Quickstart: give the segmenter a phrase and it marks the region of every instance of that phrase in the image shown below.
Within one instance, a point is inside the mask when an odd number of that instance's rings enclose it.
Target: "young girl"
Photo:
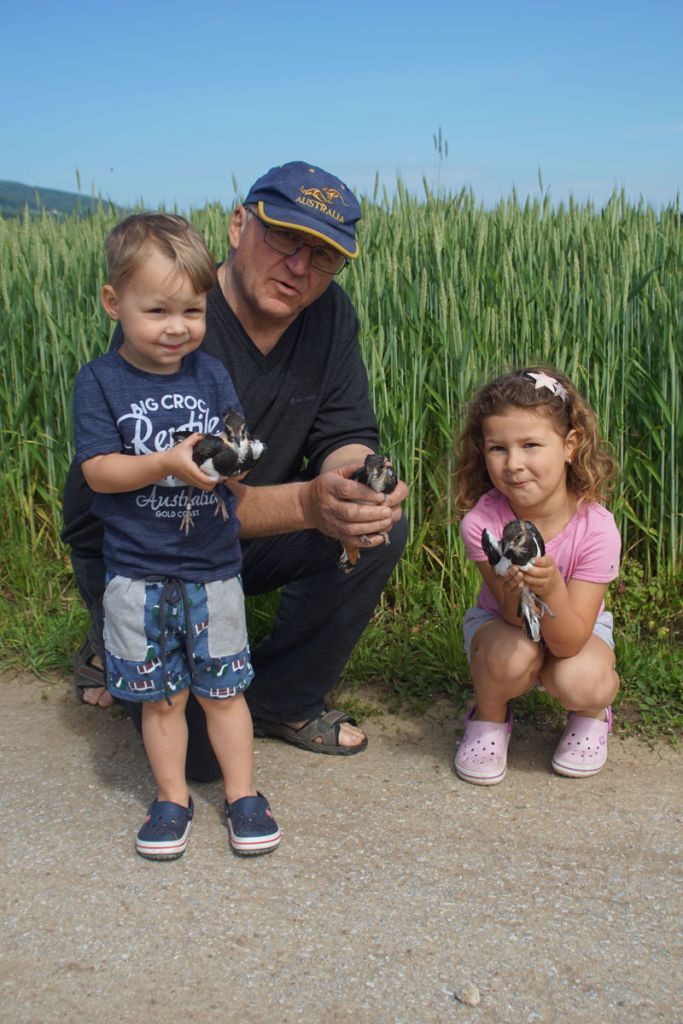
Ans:
[[[456,505],[466,513],[460,526],[468,557],[476,563],[483,580],[476,607],[468,610],[464,622],[464,637],[477,701],[466,717],[464,735],[455,756],[455,771],[463,780],[480,785],[495,785],[504,779],[513,718],[509,702],[540,682],[569,712],[566,728],[554,753],[551,767],[561,775],[578,778],[594,775],[604,766],[612,717],[610,705],[619,687],[613,651],[612,616],[603,609],[607,584],[617,576],[621,541],[612,515],[599,501],[608,491],[616,467],[598,437],[595,414],[567,378],[554,369],[538,367],[504,375],[481,389],[470,404],[466,425],[459,443],[459,467],[456,474]],[[533,522],[545,540],[546,552],[523,571],[511,565],[506,576],[497,576],[482,549],[482,532],[486,527],[496,539],[501,537],[505,524],[516,518]],[[527,586],[552,610],[540,618],[541,641],[528,640],[517,613],[522,587]]]

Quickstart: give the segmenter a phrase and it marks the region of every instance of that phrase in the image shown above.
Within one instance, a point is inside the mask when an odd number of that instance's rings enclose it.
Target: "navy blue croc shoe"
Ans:
[[[231,846],[235,854],[252,855],[270,852],[278,846],[281,840],[281,834],[266,799],[260,792],[255,796],[243,797],[230,804],[225,800],[226,824],[228,828]]]
[[[136,850],[142,857],[155,860],[170,860],[179,858],[184,853],[188,840],[194,812],[192,797],[187,808],[169,801],[155,801],[150,805],[147,818],[136,838]]]

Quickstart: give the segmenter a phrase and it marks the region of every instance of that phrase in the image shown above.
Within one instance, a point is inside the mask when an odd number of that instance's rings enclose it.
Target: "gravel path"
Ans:
[[[595,780],[567,781],[548,772],[555,736],[517,727],[513,737],[508,778],[490,790],[460,783],[449,770],[458,720],[446,703],[417,721],[392,717],[366,723],[371,742],[365,754],[350,758],[321,757],[269,740],[256,740],[257,784],[269,797],[285,838],[271,856],[249,859],[231,855],[221,817],[222,795],[219,784],[192,787],[197,811],[190,846],[181,861],[163,864],[144,861],[134,854],[133,838],[153,792],[139,739],[124,716],[78,706],[65,679],[50,684],[0,676],[3,697],[1,777],[5,820],[0,1020],[9,1024],[79,1024],[85,1021],[173,1024],[180,1022],[260,1024],[324,1019],[375,1024],[582,1022],[680,1022],[683,1018],[681,983],[681,844],[683,757],[669,747],[612,739],[609,764]]]

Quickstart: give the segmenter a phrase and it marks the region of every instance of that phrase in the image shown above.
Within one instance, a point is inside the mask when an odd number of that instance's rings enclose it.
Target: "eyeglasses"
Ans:
[[[349,262],[342,254],[328,247],[319,246],[303,241],[298,232],[271,227],[264,222],[252,209],[247,212],[265,228],[264,239],[267,246],[282,255],[293,256],[306,247],[311,249],[310,264],[315,270],[334,276],[340,273]]]

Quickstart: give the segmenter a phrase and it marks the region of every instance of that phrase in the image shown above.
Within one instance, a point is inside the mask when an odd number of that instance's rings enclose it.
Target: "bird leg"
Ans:
[[[342,551],[337,565],[347,574],[352,571],[352,570],[357,563],[359,558],[359,549],[356,547],[350,547],[342,546]]]
[[[384,532],[380,533],[380,535],[383,539],[385,546],[390,545],[390,541],[388,533]],[[365,544],[370,544],[370,538],[364,534],[360,536],[361,543]]]
[[[517,612],[518,617],[522,619],[522,625],[528,639],[534,642],[539,642],[541,638],[540,622],[545,613],[555,620],[556,616],[551,608],[532,591],[528,587],[524,586],[521,592]]]
[[[191,499],[194,488],[190,488],[187,494],[184,512],[181,519],[180,530],[187,536],[193,525],[192,518],[192,503]]]
[[[556,615],[552,610],[549,605],[540,599],[533,591],[532,594],[536,609],[539,618],[542,618],[544,614],[548,614],[551,619],[556,619]]]
[[[360,551],[359,547],[342,545],[342,552],[339,559],[338,566],[346,573],[350,573],[358,561],[360,556]],[[364,534],[359,537],[360,542],[364,545],[370,545],[370,538]],[[389,535],[384,532],[380,534],[384,541],[385,546],[390,544]]]
[[[219,511],[221,513],[223,521],[227,521],[229,517],[226,504],[224,500],[220,495],[216,495],[216,507],[214,512],[214,516],[218,515]]]

